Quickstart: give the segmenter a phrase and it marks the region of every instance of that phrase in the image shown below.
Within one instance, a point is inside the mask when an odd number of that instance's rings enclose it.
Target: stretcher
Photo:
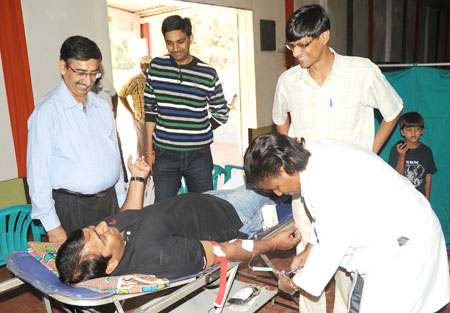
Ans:
[[[0,283],[0,293],[25,283],[29,284],[41,292],[46,313],[52,313],[50,298],[56,300],[67,312],[71,312],[68,307],[75,306],[80,312],[96,312],[95,307],[107,304],[114,304],[116,312],[124,313],[123,304],[126,299],[138,297],[151,293],[158,293],[157,297],[149,301],[133,311],[137,313],[148,312],[159,312],[169,307],[186,297],[196,292],[201,288],[219,279],[220,266],[211,267],[197,274],[157,284],[138,293],[121,294],[114,290],[105,292],[98,292],[90,289],[68,286],[60,282],[58,277],[43,265],[34,257],[26,251],[15,251],[6,259],[7,267],[16,277],[4,282]],[[267,230],[263,231],[258,235],[258,239],[270,237],[281,231],[288,229],[293,223],[291,205],[277,205],[277,212],[279,224]],[[225,303],[236,275],[240,262],[232,262],[227,265],[228,276],[223,303],[215,308],[215,312],[222,312]]]

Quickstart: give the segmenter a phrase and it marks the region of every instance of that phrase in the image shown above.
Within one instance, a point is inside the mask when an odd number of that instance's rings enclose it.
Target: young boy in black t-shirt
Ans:
[[[418,112],[408,112],[401,116],[399,120],[401,135],[404,137],[405,141],[402,140],[392,147],[390,152],[389,163],[396,171],[408,178],[419,191],[429,200],[431,187],[432,176],[437,170],[431,149],[419,141],[424,132],[424,119]]]

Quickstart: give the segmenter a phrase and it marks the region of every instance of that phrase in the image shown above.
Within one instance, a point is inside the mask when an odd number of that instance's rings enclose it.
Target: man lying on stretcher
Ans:
[[[73,284],[86,280],[104,276],[130,274],[152,274],[158,277],[171,279],[197,273],[214,264],[213,242],[217,242],[218,246],[230,261],[237,261],[250,258],[252,254],[257,255],[274,249],[287,250],[297,245],[301,239],[299,231],[295,227],[279,233],[272,238],[254,241],[246,239],[261,228],[262,222],[260,208],[272,201],[268,198],[243,187],[234,190],[214,191],[203,194],[183,194],[162,202],[142,208],[144,185],[141,181],[132,179],[130,185],[127,198],[119,214],[106,218],[95,226],[75,230],[57,252],[56,264],[61,281],[67,284]],[[149,174],[149,166],[139,157],[133,165],[130,158],[127,163],[133,177],[147,178]],[[228,241],[238,238],[236,241]]]

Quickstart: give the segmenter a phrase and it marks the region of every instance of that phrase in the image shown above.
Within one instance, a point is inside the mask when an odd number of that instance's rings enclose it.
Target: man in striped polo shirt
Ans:
[[[144,97],[145,104],[146,150],[145,160],[151,165],[155,187],[155,203],[176,195],[180,186],[181,178],[185,177],[188,191],[198,193],[213,189],[212,172],[213,164],[210,145],[213,141],[213,130],[227,122],[229,111],[216,70],[212,67],[190,54],[190,45],[193,38],[190,19],[174,15],[166,18],[162,25],[162,31],[169,55],[153,59],[149,66]]]

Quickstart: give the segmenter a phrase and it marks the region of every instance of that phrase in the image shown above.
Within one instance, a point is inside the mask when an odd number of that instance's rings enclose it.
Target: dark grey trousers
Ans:
[[[55,191],[53,191],[53,197],[57,214],[62,226],[68,235],[75,229],[95,225],[99,220],[119,212],[119,208],[115,189],[112,187],[100,196],[95,196],[87,198],[62,194]]]
[[[364,284],[364,281],[362,277],[358,274],[356,277],[356,281],[350,300],[350,308],[349,312],[352,313],[358,313],[360,309],[361,298]]]

